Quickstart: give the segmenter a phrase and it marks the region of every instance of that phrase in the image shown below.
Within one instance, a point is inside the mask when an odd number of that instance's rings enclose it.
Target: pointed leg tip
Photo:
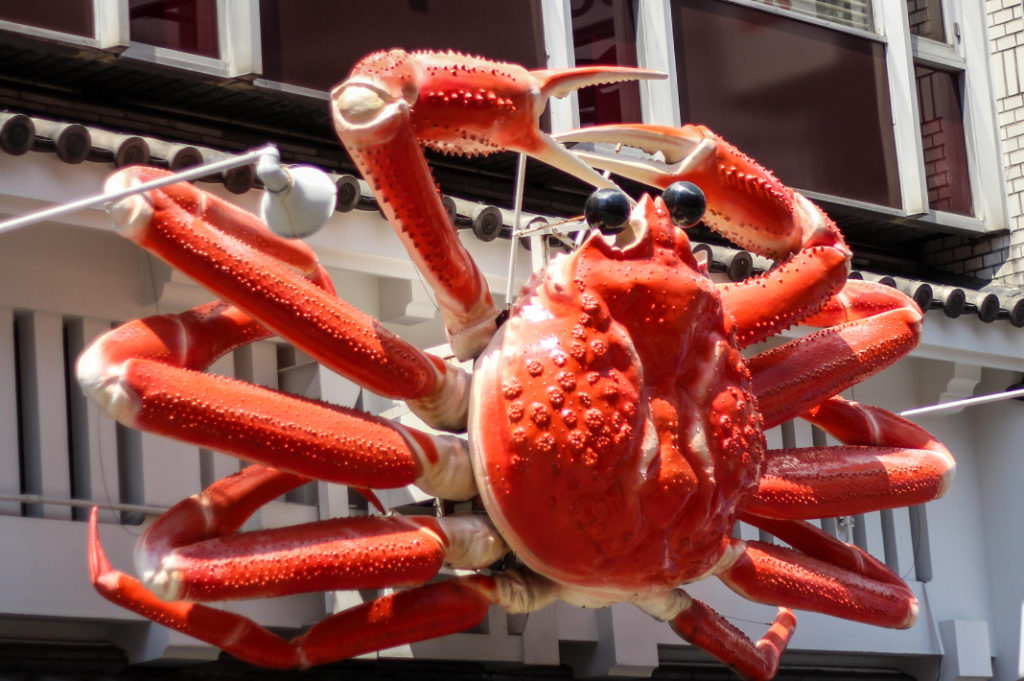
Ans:
[[[93,506],[90,512],[88,538],[88,555],[90,571],[90,578],[93,585],[98,587],[105,575],[111,573],[113,569],[102,547],[99,536],[98,523],[99,506]]]

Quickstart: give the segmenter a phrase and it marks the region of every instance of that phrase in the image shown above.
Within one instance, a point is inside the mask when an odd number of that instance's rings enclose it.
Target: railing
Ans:
[[[931,580],[931,562],[926,509],[924,505],[912,507],[878,511],[869,513],[816,520],[814,524],[842,541],[854,544],[882,561],[905,579],[927,582]],[[769,448],[789,448],[837,444],[823,430],[797,418],[766,432]],[[781,543],[768,534],[744,523],[739,523],[735,534],[744,539],[754,539],[776,543]]]
[[[74,375],[74,360],[93,338],[114,326],[111,321],[62,316],[45,312],[0,310],[0,436],[3,446],[0,458],[0,515],[85,520],[90,506],[97,505],[112,512],[101,514],[103,522],[138,523],[143,516],[158,513],[216,480],[239,470],[242,463],[233,457],[121,426],[104,414],[83,396]],[[217,361],[209,371],[275,388],[295,357],[289,348],[269,340],[239,349]],[[284,500],[305,505],[317,505],[316,484],[291,491]]]
[[[83,521],[91,504],[109,510],[101,516],[105,522],[139,523],[144,515],[157,513],[244,465],[233,457],[118,425],[84,398],[74,378],[74,360],[91,339],[112,327],[112,322],[30,311],[0,310],[0,419],[5,454],[0,461],[0,514]],[[873,554],[905,578],[927,582],[932,575],[925,507],[914,507],[815,521],[822,529]],[[215,362],[211,372],[314,397],[323,397],[317,368],[290,347],[270,340],[241,348]],[[821,446],[830,443],[825,432],[797,419],[767,432],[769,447]],[[315,482],[286,494],[284,502],[319,507],[321,491]],[[743,539],[777,540],[751,526],[740,524],[735,533]],[[349,406],[363,406],[363,393],[355,388],[347,399]]]

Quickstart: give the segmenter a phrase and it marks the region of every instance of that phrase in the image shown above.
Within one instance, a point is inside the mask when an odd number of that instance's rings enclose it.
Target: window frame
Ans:
[[[905,3],[883,0],[873,3],[875,33],[803,15],[750,0],[714,0],[786,17],[884,44],[896,148],[896,156],[902,202],[900,209],[805,190],[808,196],[894,218],[909,218],[934,225],[942,231],[979,235],[1006,230],[1008,225],[1008,208],[1003,191],[983,191],[983,187],[1003,187],[1003,171],[988,61],[987,21],[983,8],[957,0],[943,0],[943,21],[949,44],[911,35]],[[959,72],[973,215],[967,216],[929,208],[914,67],[915,62]],[[672,23],[671,0],[635,0],[638,66],[668,73],[668,80],[641,82],[641,108],[644,122],[674,125],[682,125],[674,57],[675,45]],[[566,33],[570,0],[543,0],[545,40],[551,67],[573,66],[571,32]],[[552,103],[553,111],[569,106],[574,109],[551,118],[555,130],[571,127],[578,117],[574,102]],[[910,97],[894,95],[909,91]]]
[[[128,46],[128,7],[127,0],[93,0],[93,35],[89,37],[0,19],[0,30],[11,32],[70,45],[87,47],[104,50],[119,51]]]
[[[258,74],[262,70],[260,46],[259,0],[216,0],[218,42],[221,57],[213,58],[130,40],[129,25],[128,0],[95,0],[95,2],[117,3],[118,14],[123,24],[124,35],[129,38],[121,57],[153,63],[163,66],[185,69],[213,76],[232,78]]]
[[[4,20],[0,20],[0,29],[61,43],[116,52],[120,58],[137,60],[222,77],[232,78],[257,74],[262,70],[260,49],[259,0],[217,0],[218,40],[221,56],[216,59],[130,40],[129,0],[93,0],[94,34],[89,37]]]

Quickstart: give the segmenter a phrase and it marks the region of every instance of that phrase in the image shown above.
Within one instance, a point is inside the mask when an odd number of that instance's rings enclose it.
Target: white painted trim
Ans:
[[[959,47],[939,42],[911,34],[911,47],[915,61],[945,68],[965,69],[967,65],[963,53],[961,40]]]
[[[883,41],[882,32],[877,33],[860,29],[802,14],[782,8],[763,4],[754,0],[720,0],[722,1],[800,21],[806,23],[877,41]],[[881,4],[898,4],[902,9],[906,5],[895,3],[890,0],[874,0]],[[879,17],[876,10],[875,19]],[[876,20],[876,30],[878,25]]]
[[[326,101],[330,100],[329,94],[326,90],[322,90],[261,78],[257,78],[253,80],[253,85],[257,87]]]
[[[540,4],[541,12],[542,32],[547,59],[546,67],[552,69],[570,68],[575,66],[574,49],[572,31],[571,9],[569,0],[542,0]],[[579,128],[579,115],[578,98],[575,92],[566,97],[549,99],[548,106],[552,133]]]
[[[262,61],[259,4],[257,0],[218,0],[219,39],[221,43],[221,51],[222,59],[227,62],[228,71],[232,77],[253,75],[262,73]]]
[[[873,213],[880,217],[902,218],[909,217],[920,222],[922,227],[934,226],[938,231],[968,233],[974,235],[982,235],[1000,231],[1001,227],[988,224],[980,219],[975,217],[927,209],[923,213],[911,214],[899,209],[799,188],[795,188],[813,201],[833,203]]]
[[[173,68],[182,69],[202,74],[223,77],[230,77],[228,63],[222,59],[216,59],[133,41],[131,41],[128,48],[122,53],[121,58],[134,59]]]
[[[669,78],[662,80],[646,80],[639,83],[643,120],[648,123],[677,126],[682,125],[675,57],[675,47],[670,0],[638,0],[636,22],[636,45],[638,66],[667,73]]]
[[[127,0],[93,0],[95,36],[99,47],[103,49],[122,49],[127,47],[130,41],[128,4]]]
[[[96,48],[103,48],[95,37],[87,37],[33,26],[0,19],[0,31],[4,31],[56,42],[66,44]]]
[[[888,42],[886,57],[890,103],[893,121],[898,174],[903,209],[906,215],[920,215],[928,211],[927,187],[923,156],[920,119],[913,62],[910,46],[909,22],[905,3],[883,1],[877,4],[876,19],[884,29]]]
[[[964,123],[974,214],[991,230],[1008,228],[1009,224],[1009,213],[1003,167],[995,95],[992,87],[986,13],[981,3],[968,2],[963,4],[959,15],[961,31],[961,46],[967,66],[962,87],[964,110]]]

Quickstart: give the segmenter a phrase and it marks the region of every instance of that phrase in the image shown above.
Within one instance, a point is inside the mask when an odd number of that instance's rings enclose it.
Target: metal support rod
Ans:
[[[48,219],[80,210],[114,202],[143,192],[177,183],[203,178],[209,175],[245,165],[268,155],[279,161],[280,155],[275,145],[269,144],[244,154],[201,165],[155,180],[114,192],[96,195],[32,213],[0,223],[0,234]]]
[[[505,300],[506,309],[510,309],[513,301],[516,263],[523,198],[524,191],[527,155],[520,153],[518,158],[514,200],[514,212],[512,230],[510,242],[510,250]]]
[[[1010,399],[1024,396],[1024,388],[998,393],[980,396],[923,407],[907,410],[899,413],[900,416],[907,417],[943,411]]]

